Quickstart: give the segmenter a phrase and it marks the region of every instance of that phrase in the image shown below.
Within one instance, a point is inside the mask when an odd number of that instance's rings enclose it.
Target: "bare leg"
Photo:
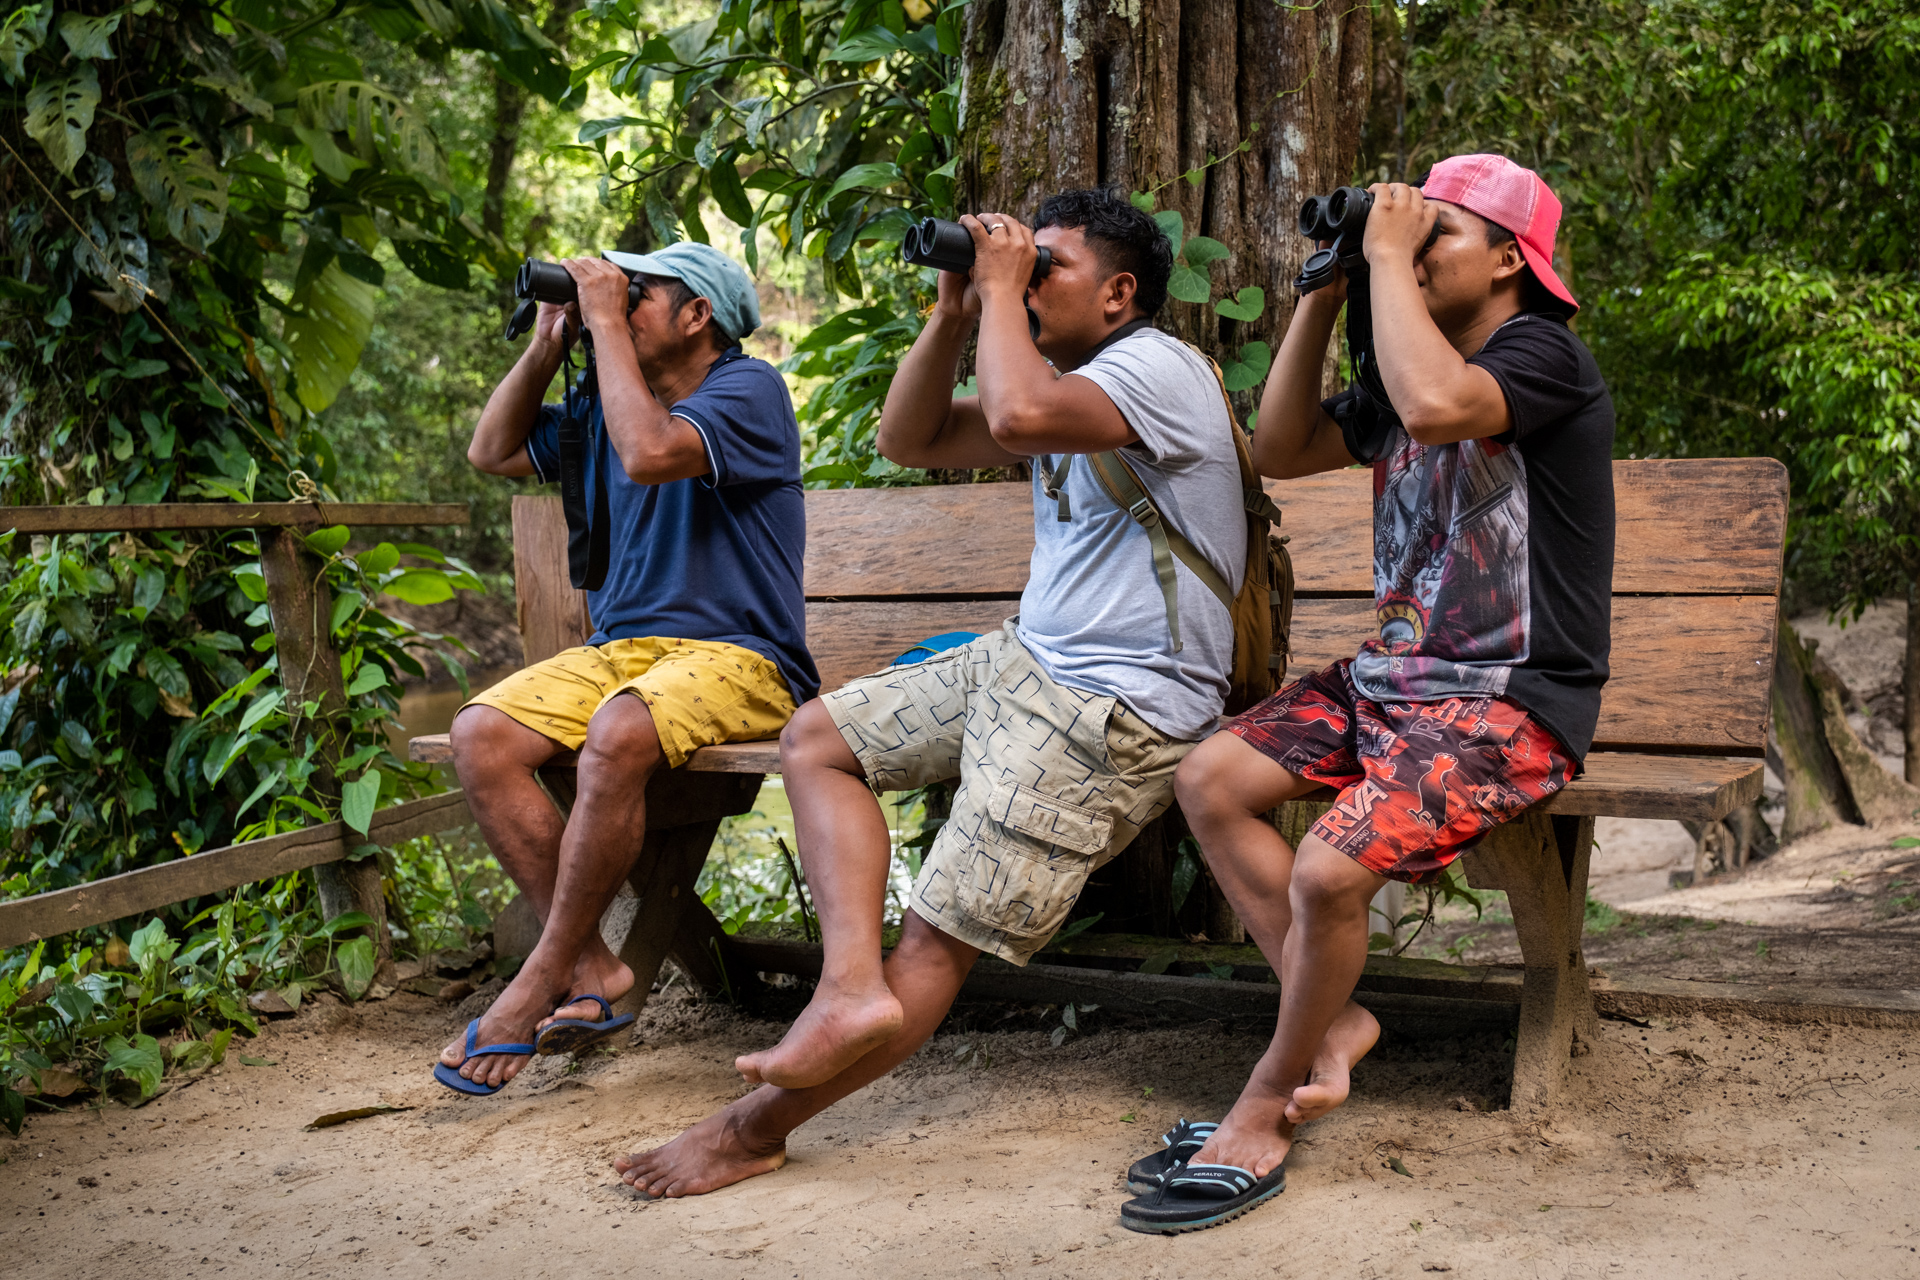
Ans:
[[[553,1014],[554,1000],[588,991],[613,1001],[630,990],[634,977],[598,936],[599,920],[633,866],[644,841],[646,782],[664,761],[650,711],[642,698],[629,695],[612,697],[594,714],[578,764],[579,787],[569,820],[565,824],[544,903],[534,898],[544,924],[539,942],[513,980],[481,1018],[478,1043],[529,1041]],[[477,1082],[498,1086],[515,1076],[528,1059],[517,1055],[483,1055],[464,1062],[464,1037],[444,1050],[441,1060]],[[560,1011],[565,1016],[597,1017],[599,1007],[586,1003]],[[469,797],[493,784],[477,779],[473,786],[461,772]],[[511,720],[490,708],[470,708],[460,720],[481,710]],[[557,824],[558,816],[542,794],[540,801]],[[506,856],[488,831],[490,843],[507,866]],[[523,892],[538,892],[523,882]]]
[[[902,1004],[882,973],[881,944],[885,889],[892,853],[885,818],[860,765],[819,699],[804,705],[783,732],[781,752],[785,784],[794,815],[797,840],[823,939],[823,973],[812,1000],[777,1046],[737,1058],[736,1067],[748,1081],[801,1090],[828,1081],[901,1030]]]
[[[1339,1015],[1347,1005],[1367,957],[1368,904],[1384,880],[1317,837],[1309,836],[1299,846],[1289,893],[1294,920],[1283,947],[1281,970],[1281,1007],[1275,1036],[1232,1109],[1195,1159],[1195,1163],[1225,1163],[1249,1169],[1262,1177],[1285,1159],[1296,1125],[1310,1118],[1307,1105],[1320,1101],[1314,1094],[1295,1102]]]
[[[655,1198],[701,1194],[778,1168],[786,1159],[785,1140],[791,1131],[829,1106],[889,1072],[919,1049],[946,1015],[979,951],[931,926],[910,910],[906,915],[900,944],[886,961],[883,973],[902,1010],[902,1021],[891,1036],[830,1079],[810,1088],[793,1090],[767,1085],[696,1124],[659,1149],[618,1158],[613,1165],[627,1183]]]
[[[1295,860],[1293,851],[1264,816],[1274,807],[1312,791],[1318,784],[1291,773],[1235,735],[1221,733],[1207,740],[1183,761],[1176,775],[1176,795],[1214,876],[1263,954],[1279,967],[1293,918],[1290,890]],[[1299,1122],[1324,1116],[1346,1099],[1352,1066],[1372,1048],[1380,1027],[1371,1014],[1348,998],[1335,1019],[1295,1095]]]

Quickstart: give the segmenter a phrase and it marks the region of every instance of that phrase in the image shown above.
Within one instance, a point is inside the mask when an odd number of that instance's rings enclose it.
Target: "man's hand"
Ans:
[[[573,258],[564,260],[561,264],[575,280],[579,297],[579,312],[589,330],[599,330],[604,341],[611,341],[614,334],[624,335],[628,322],[629,277],[620,268],[603,258]]]
[[[1402,183],[1377,183],[1368,188],[1375,198],[1366,224],[1362,249],[1371,266],[1400,262],[1411,265],[1418,256],[1438,215],[1438,210],[1428,208],[1421,190]]]
[[[937,274],[937,291],[935,309],[941,316],[954,318],[970,327],[980,317],[982,306],[978,292],[968,274],[940,270]]]
[[[577,304],[554,304],[543,301],[539,303],[530,346],[536,346],[545,350],[549,349],[557,355],[563,348],[567,330],[577,335],[582,325]]]
[[[1037,260],[1037,251],[1032,230],[1004,214],[988,212],[977,216],[963,215],[959,222],[969,230],[975,243],[976,259],[971,274],[972,287],[982,300],[1010,300],[1024,308],[1026,292]]]

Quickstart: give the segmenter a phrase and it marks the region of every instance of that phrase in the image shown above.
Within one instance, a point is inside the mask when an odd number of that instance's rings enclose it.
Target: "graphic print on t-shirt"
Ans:
[[[1392,446],[1375,464],[1375,595],[1380,634],[1364,644],[1353,666],[1353,677],[1369,697],[1385,701],[1430,700],[1451,695],[1498,695],[1505,692],[1510,670],[1527,659],[1530,615],[1527,488],[1524,461],[1519,451],[1486,438],[1440,447],[1422,447],[1397,426]]]

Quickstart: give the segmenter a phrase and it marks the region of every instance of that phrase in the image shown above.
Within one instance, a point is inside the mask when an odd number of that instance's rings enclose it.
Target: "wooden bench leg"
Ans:
[[[1492,832],[1480,846],[1465,856],[1468,881],[1474,888],[1501,889],[1507,893],[1525,965],[1512,1091],[1512,1106],[1523,1110],[1550,1104],[1562,1087],[1576,1040],[1591,1042],[1597,1037],[1597,1018],[1581,946],[1594,819],[1530,812]]]
[[[663,962],[675,948],[691,907],[710,916],[696,894],[696,882],[721,820],[712,820],[650,832],[629,881],[639,903],[620,950],[620,959],[633,971],[635,982],[630,994],[615,1003],[616,1011],[637,1013],[644,1007]]]

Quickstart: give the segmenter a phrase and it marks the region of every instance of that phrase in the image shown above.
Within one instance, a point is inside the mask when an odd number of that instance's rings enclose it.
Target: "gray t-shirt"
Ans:
[[[1176,739],[1197,740],[1212,732],[1223,707],[1234,647],[1230,613],[1194,574],[1176,561],[1182,650],[1175,654],[1147,533],[1108,497],[1085,457],[1074,457],[1066,483],[1072,518],[1063,524],[1043,485],[1059,456],[1034,458],[1035,549],[1019,615],[1019,636],[1052,677],[1067,686],[1117,698],[1158,729]],[[1088,364],[1068,375],[1088,378],[1106,393],[1140,439],[1121,451],[1164,517],[1190,541],[1236,591],[1244,576],[1248,542],[1232,423],[1213,372],[1197,353],[1164,332],[1144,327],[1101,352]]]

